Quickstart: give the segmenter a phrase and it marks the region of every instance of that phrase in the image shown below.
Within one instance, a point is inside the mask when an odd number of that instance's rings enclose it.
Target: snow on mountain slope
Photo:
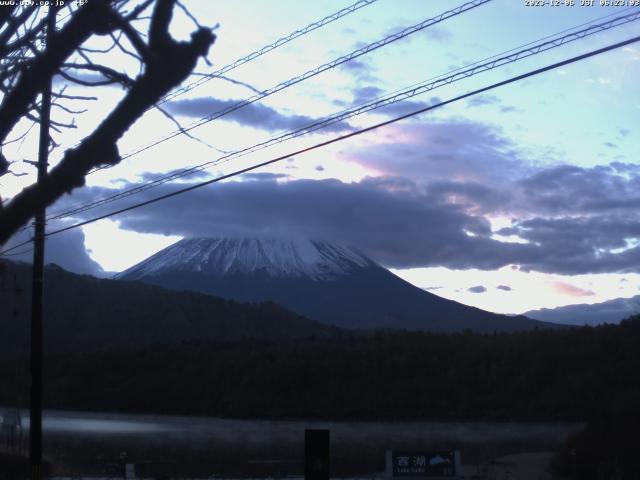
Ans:
[[[374,262],[351,248],[324,242],[299,239],[253,238],[195,238],[182,240],[156,254],[119,275],[119,278],[136,279],[168,272],[197,272],[214,276],[249,275],[259,272],[274,278],[289,278],[306,277],[316,280],[325,280],[349,273],[359,267],[376,266]]]

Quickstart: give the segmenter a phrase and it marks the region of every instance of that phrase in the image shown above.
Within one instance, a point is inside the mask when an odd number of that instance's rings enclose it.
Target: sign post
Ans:
[[[325,429],[305,429],[305,453],[304,476],[305,480],[329,480],[330,476],[330,431]]]
[[[447,480],[460,478],[462,472],[461,468],[460,455],[458,451],[443,450],[433,451],[394,451],[388,450],[386,456],[386,476],[389,478],[401,478],[405,480],[414,479],[427,479],[434,480],[438,479]]]

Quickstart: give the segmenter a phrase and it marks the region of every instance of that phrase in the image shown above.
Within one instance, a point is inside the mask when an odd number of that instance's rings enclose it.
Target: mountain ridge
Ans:
[[[627,318],[637,314],[640,309],[640,294],[633,297],[623,297],[591,304],[574,304],[553,308],[544,308],[525,312],[523,315],[538,320],[544,321],[559,322],[571,325],[597,325],[607,323],[612,323],[616,324]]]
[[[44,300],[45,352],[88,351],[111,349],[134,348],[150,345],[195,340],[221,342],[237,341],[247,338],[262,340],[275,340],[330,336],[340,334],[341,330],[312,321],[272,303],[246,305],[196,292],[180,292],[138,282],[104,279],[71,273],[54,264],[49,264],[45,270],[46,287]],[[0,260],[0,323],[3,333],[0,343],[0,353],[19,353],[28,351],[28,333],[30,305],[31,265]]]

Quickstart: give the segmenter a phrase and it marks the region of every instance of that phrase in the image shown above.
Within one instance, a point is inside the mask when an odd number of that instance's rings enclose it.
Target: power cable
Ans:
[[[121,156],[122,160],[126,159],[143,152],[164,142],[242,108],[326,71],[413,34],[489,2],[493,0],[474,0],[447,11],[381,39],[317,67],[297,76],[280,83],[244,100],[208,115],[186,127],[175,131],[161,138],[134,151]]]
[[[473,63],[469,68],[462,68],[454,70],[452,75],[435,77],[424,82],[375,100],[340,112],[297,129],[245,148],[224,155],[214,160],[210,161],[160,177],[144,184],[122,191],[99,200],[75,207],[52,215],[48,220],[55,220],[65,218],[147,190],[176,179],[184,177],[213,166],[225,163],[234,158],[240,157],[329,126],[361,114],[399,102],[477,74],[529,57],[606,30],[640,19],[640,10],[634,13],[619,17],[552,40],[536,44],[531,42],[531,47],[519,50],[512,49],[506,52],[513,52],[508,55],[491,57],[490,61],[482,63],[478,62]]]
[[[205,83],[261,56],[295,39],[333,22],[364,7],[374,3],[378,0],[361,0],[334,13],[280,38],[274,42],[263,47],[247,55],[236,60],[190,84],[184,86],[164,96],[157,104],[162,104],[194,89]]]
[[[632,38],[543,67],[510,78],[493,84],[414,111],[374,125],[322,142],[313,145],[233,172],[169,193],[81,222],[49,232],[45,236],[51,236],[129,211],[180,195],[188,192],[259,168],[333,144],[400,121],[491,90],[570,64],[640,41],[640,35]]]

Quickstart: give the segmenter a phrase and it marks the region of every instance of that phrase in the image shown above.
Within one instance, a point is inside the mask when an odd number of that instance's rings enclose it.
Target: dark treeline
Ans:
[[[249,340],[220,344],[190,342],[135,350],[49,356],[46,361],[45,408],[241,417],[298,417],[367,419],[399,419],[574,420],[602,419],[616,412],[634,412],[640,401],[640,317],[614,325],[556,331],[542,330],[523,333],[488,335],[464,334],[394,333],[390,332],[297,341],[272,342]],[[26,404],[28,379],[25,360],[7,359],[0,361],[0,405]]]

